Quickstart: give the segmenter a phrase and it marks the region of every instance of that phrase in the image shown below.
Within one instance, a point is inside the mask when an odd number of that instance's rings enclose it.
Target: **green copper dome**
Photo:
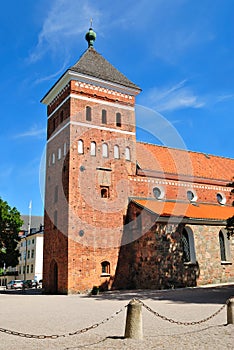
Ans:
[[[93,47],[94,42],[96,38],[96,34],[91,27],[90,27],[88,32],[86,33],[85,38],[86,39],[88,43],[88,47]]]

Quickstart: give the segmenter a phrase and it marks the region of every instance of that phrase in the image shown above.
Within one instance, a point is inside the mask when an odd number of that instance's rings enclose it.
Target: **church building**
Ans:
[[[100,290],[146,288],[157,289],[185,287],[216,283],[234,282],[234,239],[229,237],[225,229],[226,219],[234,215],[234,200],[232,184],[234,173],[234,160],[226,158],[146,143],[136,141],[135,98],[142,90],[121,73],[93,48],[96,33],[90,28],[86,36],[88,48],[76,63],[63,74],[42,99],[42,103],[47,106],[47,147],[44,232],[43,285],[47,293],[78,293],[90,291],[94,286],[98,286]]]

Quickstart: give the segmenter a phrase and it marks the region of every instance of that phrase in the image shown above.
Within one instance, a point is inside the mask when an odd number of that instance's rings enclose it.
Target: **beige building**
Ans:
[[[28,217],[26,216],[21,216],[24,223],[21,234],[21,238],[18,249],[20,254],[19,259],[19,263],[17,267],[18,275],[17,279],[24,280],[36,280],[38,281],[42,279],[43,255],[43,247],[44,231],[42,223],[44,218],[40,216],[32,216],[31,221],[31,226],[29,235],[26,228]]]

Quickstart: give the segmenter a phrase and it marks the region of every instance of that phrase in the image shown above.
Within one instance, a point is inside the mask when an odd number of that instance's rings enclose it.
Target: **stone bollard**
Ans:
[[[127,314],[125,332],[125,338],[139,339],[143,339],[142,322],[142,305],[139,300],[132,299],[129,303],[127,307]]]
[[[234,297],[232,297],[228,300],[227,305],[227,324],[234,324]]]

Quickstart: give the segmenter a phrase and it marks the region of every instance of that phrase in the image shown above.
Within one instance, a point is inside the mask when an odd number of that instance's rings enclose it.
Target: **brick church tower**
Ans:
[[[89,290],[95,285],[110,289],[115,273],[123,230],[123,224],[131,188],[127,177],[136,174],[135,102],[135,96],[140,92],[140,88],[130,81],[98,53],[93,47],[96,35],[91,27],[86,36],[88,43],[88,48],[75,65],[68,69],[53,86],[41,101],[47,106],[48,125],[47,132],[47,161],[46,168],[44,253],[43,282],[46,292],[57,293],[76,293]]]

